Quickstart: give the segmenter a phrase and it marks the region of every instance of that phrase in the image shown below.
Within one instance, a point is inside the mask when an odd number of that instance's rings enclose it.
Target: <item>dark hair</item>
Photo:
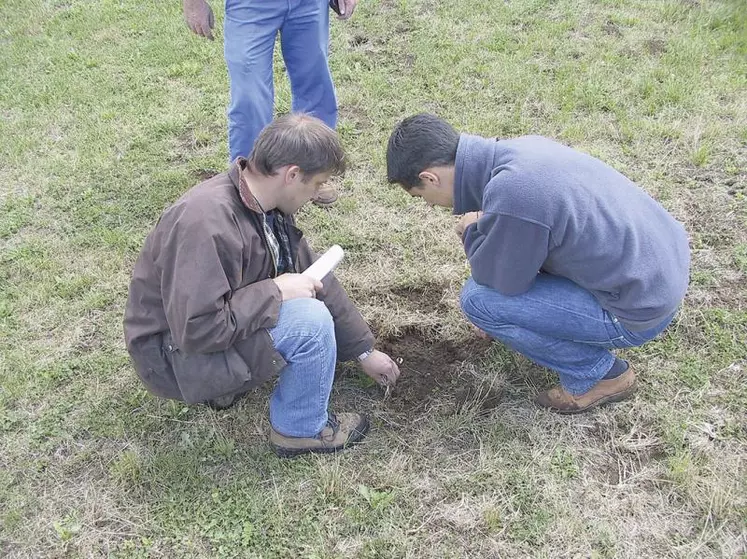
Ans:
[[[420,184],[419,174],[425,169],[435,166],[450,166],[455,164],[457,148],[459,141],[459,133],[449,124],[442,119],[432,114],[419,114],[407,118],[396,126],[389,139],[387,151],[387,175],[389,183],[398,183],[408,190]]]
[[[336,132],[318,119],[307,114],[295,113],[282,116],[276,119],[263,129],[256,141],[247,162],[253,170],[266,176],[273,176],[284,166],[297,165],[305,177],[309,178],[315,174],[328,172],[334,175],[342,175],[345,171],[345,156]]]

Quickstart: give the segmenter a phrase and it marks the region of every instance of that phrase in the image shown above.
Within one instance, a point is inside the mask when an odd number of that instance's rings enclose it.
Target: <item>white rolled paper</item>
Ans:
[[[306,275],[320,281],[332,271],[333,271],[342,260],[344,256],[344,250],[338,245],[334,245],[302,273],[302,275]]]

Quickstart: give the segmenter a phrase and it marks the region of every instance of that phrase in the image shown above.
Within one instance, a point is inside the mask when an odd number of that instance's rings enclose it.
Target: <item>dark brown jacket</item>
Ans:
[[[240,167],[246,163],[240,159],[228,171],[192,188],[163,213],[156,227],[148,236],[134,268],[124,319],[124,330],[127,347],[140,377],[153,394],[190,403],[200,402],[256,386],[280,371],[287,364],[274,347],[267,329],[276,326],[281,302],[281,294],[272,279],[276,274],[263,232],[261,209],[244,206],[239,194]],[[372,347],[374,342],[371,332],[337,280],[330,274],[324,281],[324,291],[318,295],[334,317],[339,360],[351,360]],[[297,270],[302,271],[316,258],[293,221],[289,219],[291,247]]]

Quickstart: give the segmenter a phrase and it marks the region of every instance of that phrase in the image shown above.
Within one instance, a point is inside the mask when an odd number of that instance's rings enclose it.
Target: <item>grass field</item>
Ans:
[[[334,407],[371,413],[376,426],[366,444],[341,456],[280,461],[266,448],[267,387],[225,412],[154,399],[138,384],[123,345],[121,322],[130,272],[143,240],[164,207],[202,178],[225,168],[227,81],[221,45],[193,37],[183,24],[179,1],[105,0],[3,0],[0,4],[0,545],[2,557],[490,558],[495,557],[746,557],[747,541],[747,7],[743,0],[473,0],[364,0],[352,21],[333,25],[332,65],[341,104],[340,133],[352,162],[335,209],[304,209],[299,220],[318,250],[338,242],[349,251],[340,277],[387,349],[403,360],[402,387],[387,400],[352,366],[342,368],[333,396]],[[682,312],[664,337],[639,350],[623,352],[639,372],[642,388],[633,401],[570,419],[538,410],[529,399],[554,377],[502,348],[476,345],[457,307],[458,288],[469,272],[449,214],[432,210],[384,183],[384,144],[395,121],[420,110],[437,112],[465,131],[490,135],[545,134],[606,160],[635,180],[687,225],[693,253],[691,288]],[[277,63],[278,109],[288,111],[290,90]],[[223,6],[212,0],[220,21]]]

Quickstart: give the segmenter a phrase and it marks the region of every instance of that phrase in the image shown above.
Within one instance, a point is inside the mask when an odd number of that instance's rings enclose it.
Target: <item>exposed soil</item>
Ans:
[[[666,43],[663,39],[659,38],[653,38],[645,41],[645,46],[649,53],[655,55],[659,55],[665,53],[667,49],[666,47]]]
[[[455,413],[475,405],[482,411],[487,411],[496,406],[500,399],[500,393],[489,386],[485,386],[472,375],[459,370],[464,361],[478,361],[488,349],[490,342],[482,340],[470,341],[463,345],[457,346],[448,341],[435,337],[430,337],[415,330],[410,330],[398,337],[391,337],[380,341],[378,347],[398,362],[402,374],[397,384],[385,402],[385,406],[395,411],[406,411],[411,412],[423,409],[436,400],[440,403],[452,403]]]
[[[350,43],[354,46],[358,46],[369,43],[369,39],[366,35],[360,34],[355,34],[352,38]]]
[[[376,347],[394,359],[400,367],[401,375],[396,385],[382,397],[381,387],[364,389],[368,403],[377,402],[376,406],[391,413],[408,417],[437,409],[438,413],[449,414],[464,412],[486,413],[496,407],[501,399],[501,392],[472,370],[465,363],[477,364],[482,360],[492,342],[475,337],[459,343],[444,337],[433,324],[432,318],[428,318],[428,325],[421,325],[416,322],[400,328],[397,335],[379,334]],[[450,285],[436,282],[427,282],[416,286],[397,286],[375,294],[377,304],[391,306],[412,317],[422,314],[432,316],[453,312],[453,302],[446,297]],[[354,298],[366,297],[366,293],[357,293]]]

